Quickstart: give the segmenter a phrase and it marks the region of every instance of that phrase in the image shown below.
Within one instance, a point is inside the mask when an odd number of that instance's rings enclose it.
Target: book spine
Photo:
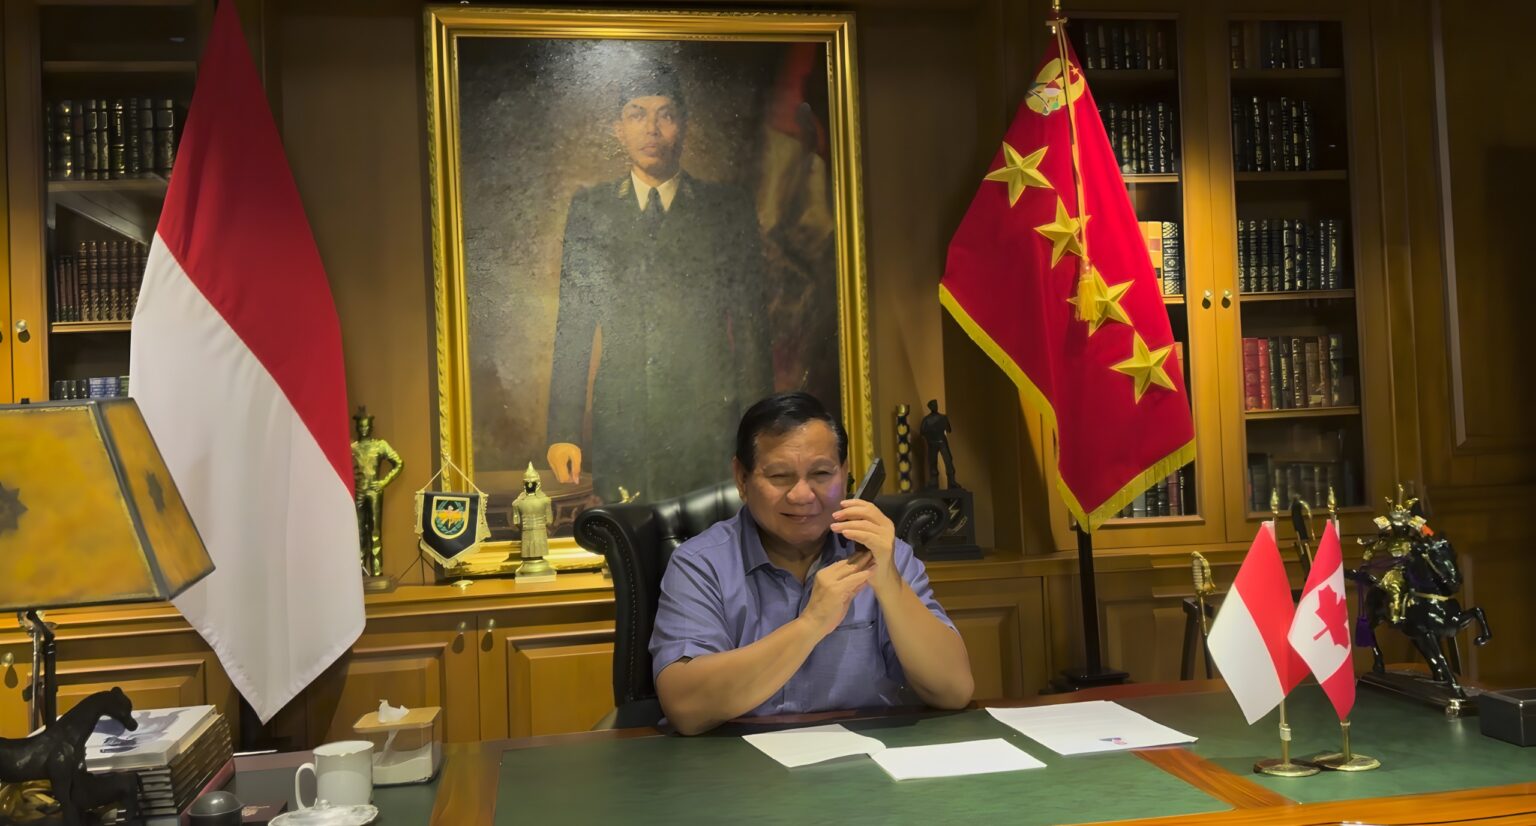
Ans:
[[[1261,410],[1261,392],[1259,388],[1259,371],[1258,340],[1253,338],[1243,338],[1242,343],[1244,401],[1245,410]]]
[[[1117,70],[1126,68],[1124,61],[1124,30],[1122,24],[1117,22],[1108,24],[1110,31],[1110,68]]]
[[[1310,102],[1302,101],[1301,106],[1301,118],[1302,132],[1301,136],[1302,150],[1302,170],[1312,170],[1317,168],[1315,160],[1315,145],[1312,112]]]
[[[125,101],[121,99],[113,99],[108,112],[109,138],[109,170],[111,178],[118,179],[127,177],[128,172],[126,155],[127,143],[127,130]]]
[[[1109,61],[1108,56],[1110,48],[1108,26],[1101,22],[1096,22],[1094,26],[1098,57],[1098,68],[1103,69],[1109,68]]]
[[[1286,96],[1278,99],[1279,118],[1277,123],[1273,118],[1270,122],[1270,129],[1279,129],[1279,151],[1276,157],[1276,169],[1287,171],[1296,169],[1291,163],[1290,141],[1289,137],[1292,131],[1293,124],[1290,103]]]
[[[1307,402],[1309,407],[1327,407],[1328,389],[1327,375],[1324,359],[1326,352],[1326,337],[1324,337],[1321,349],[1318,340],[1310,339],[1303,343],[1306,360],[1307,392]]]
[[[52,177],[63,180],[75,179],[76,175],[73,123],[74,119],[74,102],[69,100],[60,100],[54,106],[55,112],[51,139],[55,145]]]
[[[154,114],[155,163],[156,171],[168,177],[174,167],[175,155],[175,124],[174,101],[169,99],[161,99],[156,102]]]
[[[1260,219],[1258,223],[1258,260],[1260,276],[1264,291],[1274,291],[1276,280],[1272,271],[1270,219]]]
[[[1173,173],[1173,146],[1171,142],[1172,132],[1171,122],[1173,121],[1169,105],[1162,101],[1155,103],[1157,148],[1156,152],[1158,173]]]
[[[1244,69],[1243,32],[1241,23],[1233,22],[1229,24],[1229,67],[1233,69]]]
[[[1279,222],[1280,226],[1281,249],[1280,260],[1282,289],[1286,291],[1298,289],[1294,270],[1295,260],[1294,237],[1291,220],[1284,219]]]
[[[1328,400],[1330,405],[1337,406],[1344,404],[1343,372],[1343,336],[1339,333],[1331,333],[1326,336],[1327,346],[1327,366]]]
[[[1182,499],[1182,485],[1179,473],[1175,472],[1169,476],[1167,480],[1169,503],[1169,515],[1178,516],[1185,515]]]
[[[1183,269],[1182,235],[1180,224],[1172,222],[1161,223],[1164,273],[1164,292],[1168,295],[1183,295],[1185,291],[1185,281]]]
[[[1268,170],[1273,171],[1283,170],[1280,105],[1280,99],[1266,99],[1264,103],[1264,110],[1268,127],[1266,131],[1266,155],[1268,159]]]
[[[1289,351],[1291,372],[1291,408],[1307,408],[1306,367],[1304,345],[1302,339],[1298,337],[1292,337],[1289,341]]]
[[[1292,357],[1288,339],[1282,338],[1276,338],[1276,350],[1279,355],[1279,408],[1289,409],[1297,406],[1293,392],[1292,369]]]
[[[153,99],[148,98],[137,98],[139,133],[139,165],[141,174],[152,174],[156,172],[156,150]]]
[[[1268,339],[1256,339],[1258,363],[1259,393],[1259,409],[1267,410],[1274,409],[1274,400],[1272,386],[1273,367],[1271,363],[1271,350]]]
[[[1287,128],[1285,137],[1286,141],[1288,168],[1295,170],[1303,170],[1305,161],[1304,140],[1301,108],[1298,100],[1292,99],[1287,102]]]
[[[1251,135],[1250,158],[1252,171],[1266,171],[1270,168],[1267,163],[1265,142],[1263,138],[1264,132],[1264,104],[1257,95],[1250,98],[1250,109],[1249,114]]]
[[[1154,48],[1155,68],[1159,70],[1169,70],[1172,66],[1170,59],[1171,51],[1168,46],[1168,33],[1165,26],[1157,25],[1155,32],[1155,43]]]

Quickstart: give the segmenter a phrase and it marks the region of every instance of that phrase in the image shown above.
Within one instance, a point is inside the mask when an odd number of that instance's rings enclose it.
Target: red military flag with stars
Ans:
[[[988,172],[950,244],[939,299],[970,336],[1018,385],[1024,402],[1044,415],[1057,432],[1059,488],[1071,513],[1084,528],[1091,531],[1152,485],[1194,459],[1193,421],[1163,297],[1112,150],[1086,82],[1064,38],[1055,38]],[[1067,54],[1069,84],[1064,84],[1062,50]]]

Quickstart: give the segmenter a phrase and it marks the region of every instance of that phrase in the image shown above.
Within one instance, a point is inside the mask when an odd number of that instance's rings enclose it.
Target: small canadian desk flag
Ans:
[[[1284,565],[1276,543],[1274,521],[1263,522],[1240,568],[1214,622],[1208,637],[1209,656],[1219,669],[1250,724],[1261,718],[1277,705],[1306,674],[1306,665],[1297,654],[1287,637],[1292,628],[1295,609]]]
[[[1342,550],[1336,522],[1328,521],[1288,634],[1290,644],[1316,677],[1342,720],[1348,717],[1355,698],[1355,676],[1351,659],[1351,641],[1343,572]]]

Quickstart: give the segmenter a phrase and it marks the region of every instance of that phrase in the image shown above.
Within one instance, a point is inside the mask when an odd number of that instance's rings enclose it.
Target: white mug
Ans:
[[[294,799],[298,808],[311,808],[303,802],[300,790],[300,778],[306,769],[316,776],[316,802],[323,800],[333,805],[361,805],[370,803],[373,785],[372,772],[372,743],[368,741],[340,741],[321,745],[313,750],[314,761],[301,765],[295,775]]]

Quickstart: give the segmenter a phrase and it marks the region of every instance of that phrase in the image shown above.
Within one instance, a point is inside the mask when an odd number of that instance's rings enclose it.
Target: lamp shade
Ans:
[[[136,403],[130,398],[0,406],[0,611],[169,600],[213,570],[212,562]]]

